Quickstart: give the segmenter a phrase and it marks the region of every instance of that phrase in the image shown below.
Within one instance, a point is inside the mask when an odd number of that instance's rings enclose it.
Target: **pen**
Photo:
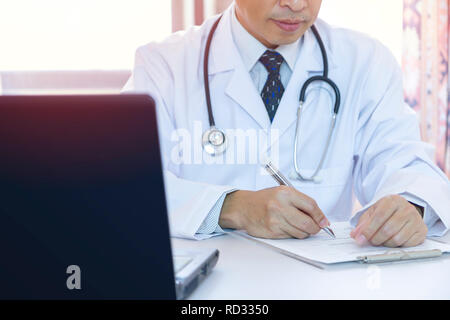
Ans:
[[[268,162],[265,166],[266,171],[281,185],[289,186],[290,187],[295,188],[292,184],[271,162]],[[334,233],[330,228],[326,227],[321,229],[325,231],[325,232],[331,236],[331,237],[336,238]]]

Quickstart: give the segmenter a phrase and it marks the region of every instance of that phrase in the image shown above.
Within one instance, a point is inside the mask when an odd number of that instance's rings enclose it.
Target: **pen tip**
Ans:
[[[332,229],[328,227],[324,229],[326,230],[325,231],[331,236],[335,239],[336,239],[336,237]]]

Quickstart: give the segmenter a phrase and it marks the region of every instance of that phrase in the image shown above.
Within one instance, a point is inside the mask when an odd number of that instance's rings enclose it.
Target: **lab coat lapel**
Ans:
[[[244,109],[259,125],[263,130],[267,131],[270,125],[270,120],[266,109],[262,99],[257,90],[248,72],[242,63],[242,66],[236,68],[226,90],[226,94]]]
[[[231,31],[231,15],[234,7],[230,6],[224,15],[216,31],[211,47],[211,61],[209,75],[211,81],[211,77],[221,72],[228,71],[233,72],[224,93],[246,111],[263,130],[267,131],[270,125],[270,121],[262,99],[257,90],[253,82],[249,73],[246,69],[234,42]]]
[[[272,129],[278,130],[277,137],[279,138],[271,141],[271,146],[282,138],[289,128],[295,124],[297,119],[297,112],[299,105],[299,98],[301,89],[303,85],[310,77],[323,74],[323,62],[320,48],[316,39],[310,28],[304,35],[301,41],[301,48],[291,78],[283,96],[272,124]],[[327,51],[329,66],[329,71],[333,70],[337,67],[331,53],[326,44],[326,38],[321,34],[323,40]],[[316,102],[307,99],[305,109]]]

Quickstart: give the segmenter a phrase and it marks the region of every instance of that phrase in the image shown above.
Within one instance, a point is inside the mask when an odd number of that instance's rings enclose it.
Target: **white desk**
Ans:
[[[189,299],[335,299],[450,299],[450,254],[434,260],[395,263],[376,265],[364,265],[357,263],[350,263],[332,266],[322,270],[276,252],[253,241],[241,238],[234,235],[226,235],[203,241],[194,241],[178,239],[172,239],[173,248],[217,248],[220,252],[218,263],[213,271],[196,290]]]

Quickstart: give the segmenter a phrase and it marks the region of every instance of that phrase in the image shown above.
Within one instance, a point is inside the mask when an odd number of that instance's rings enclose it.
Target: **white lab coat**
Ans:
[[[316,200],[319,206],[331,221],[350,220],[355,195],[363,206],[359,214],[382,197],[391,194],[402,194],[410,200],[425,207],[425,221],[431,229],[429,234],[443,234],[450,225],[450,185],[447,178],[431,161],[432,149],[430,145],[421,142],[418,123],[415,113],[404,103],[401,70],[389,50],[375,40],[356,32],[332,27],[319,19],[315,24],[325,44],[329,61],[329,76],[338,86],[342,95],[340,111],[330,147],[320,175],[322,180],[319,184],[290,179],[296,188]],[[200,120],[203,130],[209,128],[203,81],[203,57],[206,38],[217,16],[198,27],[174,34],[162,42],[148,44],[137,49],[133,73],[123,92],[149,93],[157,103],[158,120],[171,232],[173,236],[198,239],[197,230],[222,194],[233,189],[258,190],[278,185],[254,160],[245,163],[221,164],[178,163],[172,159],[180,143],[174,130],[195,135],[192,145],[192,152],[202,152],[198,126]],[[245,130],[257,130],[260,140],[272,147],[258,150],[268,158],[274,160],[281,171],[290,176],[293,171],[293,145],[300,88],[309,76],[322,74],[323,64],[318,44],[310,30],[303,37],[299,56],[272,125],[260,95],[242,61],[233,41],[230,24],[233,7],[229,7],[215,33],[210,53],[209,78],[214,116],[217,127],[223,130],[239,128]],[[302,123],[299,145],[299,162],[303,174],[308,175],[315,170],[324,147],[329,126],[333,102],[326,90],[310,89],[308,93]],[[218,161],[203,152],[205,162]],[[327,89],[325,85],[318,83],[311,87]],[[236,143],[231,141],[228,150],[232,150]]]

